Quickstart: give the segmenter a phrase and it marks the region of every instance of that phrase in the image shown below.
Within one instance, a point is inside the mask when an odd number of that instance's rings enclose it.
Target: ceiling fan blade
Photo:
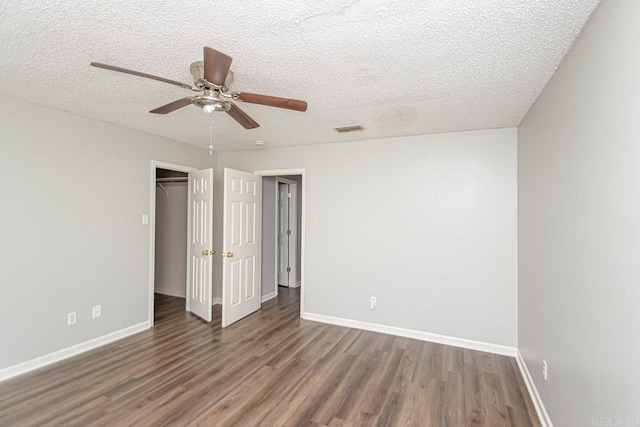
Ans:
[[[246,129],[252,129],[261,126],[256,122],[242,110],[234,104],[232,104],[231,109],[226,112]]]
[[[191,98],[183,98],[150,111],[150,113],[159,114],[166,114],[168,113],[184,107],[191,104]]]
[[[228,75],[232,59],[232,58],[225,54],[209,47],[204,47],[204,78],[209,82],[219,86],[223,86]]]
[[[118,72],[155,80],[174,85],[184,88],[188,89],[192,89],[191,85],[184,83],[145,73],[135,71],[100,63],[95,62],[91,62],[90,65],[96,67]]]
[[[239,100],[249,103],[259,104],[281,108],[289,109],[303,112],[307,110],[307,102],[300,100],[276,97],[258,94],[242,92],[237,92]]]

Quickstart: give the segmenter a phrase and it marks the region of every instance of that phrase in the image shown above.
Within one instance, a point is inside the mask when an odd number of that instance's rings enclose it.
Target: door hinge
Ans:
[[[287,235],[291,235],[291,230],[287,230]]]
[[[288,193],[288,198],[292,198],[292,193]]]
[[[287,267],[287,272],[290,272],[291,271],[291,267]]]

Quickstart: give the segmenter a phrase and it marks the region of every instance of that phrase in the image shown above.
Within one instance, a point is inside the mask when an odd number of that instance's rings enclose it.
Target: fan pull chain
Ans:
[[[212,156],[214,147],[213,144],[213,116],[211,113],[210,132],[210,137],[209,152],[210,156]]]

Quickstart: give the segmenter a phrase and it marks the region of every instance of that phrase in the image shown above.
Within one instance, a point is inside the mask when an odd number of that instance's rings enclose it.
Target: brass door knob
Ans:
[[[206,255],[204,256],[210,255],[214,255],[215,253],[215,251],[214,250],[208,251],[210,250],[204,250],[203,252],[202,250],[202,255]]]
[[[225,257],[229,258],[233,257],[233,253],[232,252],[228,252],[226,253],[222,253],[222,256]]]

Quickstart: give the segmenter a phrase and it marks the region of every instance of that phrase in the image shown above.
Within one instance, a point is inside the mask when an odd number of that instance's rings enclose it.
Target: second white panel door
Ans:
[[[260,176],[246,172],[225,168],[224,175],[223,258],[223,292],[222,327],[225,327],[258,310],[261,302],[261,193],[262,185]]]

